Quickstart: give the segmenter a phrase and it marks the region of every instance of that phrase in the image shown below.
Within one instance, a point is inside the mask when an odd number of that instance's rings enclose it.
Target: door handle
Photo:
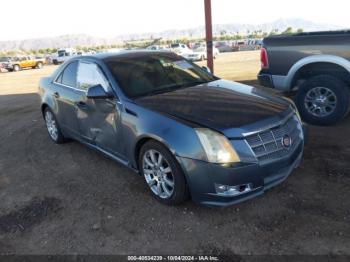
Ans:
[[[53,94],[55,98],[59,98],[60,96],[58,92],[54,92],[54,94]]]
[[[75,102],[76,107],[82,109],[87,109],[87,104],[84,102],[80,101],[76,103]]]

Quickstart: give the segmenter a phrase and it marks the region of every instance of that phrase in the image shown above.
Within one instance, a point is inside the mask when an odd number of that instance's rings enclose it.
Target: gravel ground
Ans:
[[[253,200],[224,209],[209,208],[196,205],[190,201],[178,207],[169,207],[161,204],[153,199],[141,177],[104,156],[76,142],[70,142],[63,145],[55,145],[49,140],[39,109],[39,99],[37,94],[24,94],[0,95],[0,254],[193,254],[199,253],[228,255],[261,254],[350,254],[350,137],[350,116],[334,127],[308,127],[308,139],[303,162],[285,182]],[[14,79],[21,74],[30,74],[25,71],[13,74]]]

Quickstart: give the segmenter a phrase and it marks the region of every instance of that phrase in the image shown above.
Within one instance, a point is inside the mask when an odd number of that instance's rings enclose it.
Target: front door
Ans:
[[[121,119],[120,110],[116,98],[100,99],[89,99],[85,96],[77,105],[77,118],[80,131],[81,134],[86,141],[120,158],[122,157],[121,150],[122,137],[121,130]],[[77,84],[78,88],[87,91],[88,88],[99,84],[106,90],[104,91],[111,93],[111,87],[105,76],[99,66],[95,63],[88,61],[81,61],[78,68],[77,79]]]

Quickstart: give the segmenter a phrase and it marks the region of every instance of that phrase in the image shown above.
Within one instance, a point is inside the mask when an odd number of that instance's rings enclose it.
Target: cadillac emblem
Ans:
[[[281,141],[283,147],[289,149],[291,147],[292,143],[292,141],[289,135],[284,135]]]

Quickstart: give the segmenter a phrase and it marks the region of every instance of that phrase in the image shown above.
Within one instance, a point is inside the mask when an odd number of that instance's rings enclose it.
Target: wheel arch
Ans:
[[[150,141],[155,141],[162,144],[164,146],[169,150],[174,157],[176,157],[176,153],[174,149],[163,139],[157,136],[149,134],[139,137],[135,144],[133,152],[133,158],[135,167],[138,169],[138,159],[140,151],[143,145]]]
[[[44,112],[46,108],[50,108],[48,104],[46,103],[42,103],[41,108],[41,112],[44,118]]]
[[[350,85],[350,62],[344,58],[338,56],[328,55],[314,55],[302,59],[297,62],[293,66],[289,71],[286,80],[286,85],[291,91],[295,87],[300,77],[304,77],[306,72],[310,75],[314,75],[317,71],[320,74],[330,74],[334,75],[335,72],[340,72],[342,79],[345,78]],[[309,71],[314,71],[313,74]]]
[[[41,108],[41,112],[44,118],[44,111],[47,107],[48,108],[55,114],[57,114],[57,106],[56,108],[55,103],[49,100],[44,100],[41,105],[40,110]]]

